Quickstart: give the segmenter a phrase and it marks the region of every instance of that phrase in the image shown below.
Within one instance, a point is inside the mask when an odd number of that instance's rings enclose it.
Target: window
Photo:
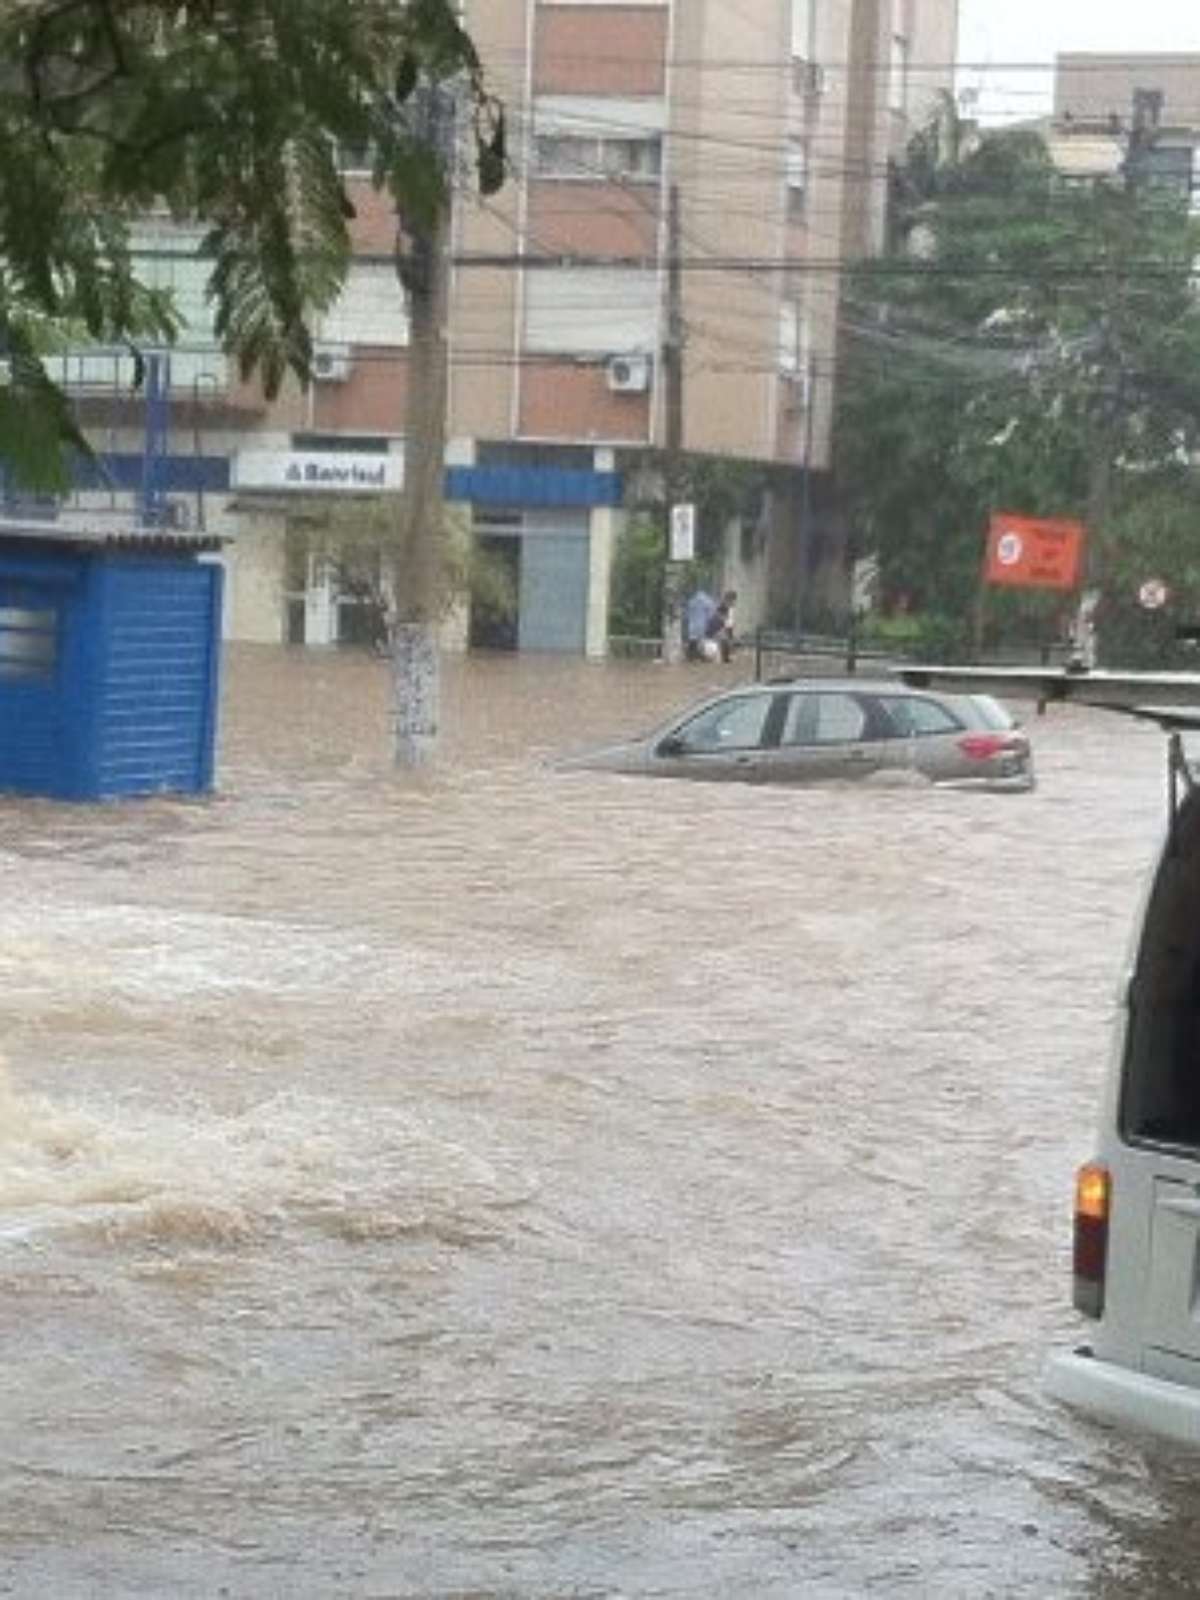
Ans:
[[[910,44],[907,24],[905,0],[892,0],[892,15],[888,83],[888,106],[890,111],[903,115],[907,109]]]
[[[808,140],[801,136],[788,136],[785,154],[785,176],[788,220],[795,220],[803,216],[806,203],[808,184],[809,153]]]
[[[772,702],[770,695],[761,694],[722,701],[706,710],[680,728],[676,734],[688,752],[698,753],[757,748],[761,745],[767,715]]]
[[[1147,907],[1129,994],[1129,1018],[1120,1111],[1122,1136],[1178,1146],[1194,1157],[1200,1149],[1200,927],[1195,914],[1200,880],[1195,817],[1184,809],[1175,847],[1167,851],[1160,863]]]
[[[780,303],[777,357],[777,370],[784,381],[783,404],[789,410],[804,409],[809,405],[811,369],[808,326],[807,320],[796,303],[785,301]]]
[[[408,323],[406,299],[391,263],[355,261],[350,266],[342,291],[336,303],[323,314],[316,334],[320,341],[339,344],[402,347],[408,345]]]
[[[1009,712],[990,695],[973,695],[971,700],[986,727],[997,730],[1008,730],[1018,726]]]
[[[334,433],[295,432],[291,436],[291,448],[297,452],[385,454],[390,451],[392,442],[390,436]]]
[[[899,736],[923,736],[953,732],[961,725],[939,702],[919,697],[898,697],[882,702]]]
[[[572,134],[541,134],[535,138],[535,170],[538,177],[604,180],[614,179],[655,180],[661,174],[661,137],[657,134],[643,137],[607,136],[584,136]]]
[[[791,0],[791,54],[794,59],[807,60],[811,59],[812,51],[811,35],[814,18],[814,0]]]
[[[165,219],[151,218],[138,223],[132,231],[130,242],[138,278],[148,287],[170,291],[182,325],[180,343],[215,342],[214,322],[215,308],[207,292],[213,268],[213,261],[202,253],[204,229],[185,224],[177,224]]]
[[[1144,179],[1146,186],[1166,198],[1177,199],[1190,206],[1192,202],[1193,154],[1191,146],[1175,146],[1154,144],[1142,154],[1137,164],[1137,174]]]
[[[29,608],[11,605],[0,605],[0,680],[27,679],[48,680],[53,677],[57,663],[58,649],[58,611],[52,607]]]
[[[867,714],[861,702],[852,694],[825,692],[794,695],[790,698],[781,741],[785,745],[837,744],[858,741],[867,736]]]
[[[643,352],[656,348],[661,290],[655,271],[630,268],[565,268],[528,273],[525,288],[525,348],[537,354],[573,354],[597,358],[617,352]]]
[[[802,340],[802,319],[798,306],[792,302],[785,301],[780,303],[777,361],[778,371],[789,376],[797,376],[802,370],[803,363]]]
[[[145,287],[169,293],[180,324],[177,341],[168,349],[157,347],[169,364],[170,383],[176,394],[198,395],[225,388],[229,378],[229,362],[219,347],[214,326],[215,308],[207,292],[214,262],[202,252],[206,229],[151,213],[131,226],[129,242],[135,276]],[[46,358],[57,381],[71,388],[119,391],[136,387],[136,360],[125,349],[82,343]],[[156,353],[154,345],[143,345],[146,354]]]

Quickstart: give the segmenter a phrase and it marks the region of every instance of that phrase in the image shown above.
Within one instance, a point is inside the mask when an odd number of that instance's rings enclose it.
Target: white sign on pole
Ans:
[[[1138,592],[1138,599],[1141,606],[1146,609],[1153,610],[1161,608],[1167,601],[1169,592],[1167,586],[1163,580],[1156,578],[1148,578],[1140,586]]]
[[[670,560],[677,562],[688,562],[694,559],[695,529],[695,506],[689,502],[672,505],[670,516]]]

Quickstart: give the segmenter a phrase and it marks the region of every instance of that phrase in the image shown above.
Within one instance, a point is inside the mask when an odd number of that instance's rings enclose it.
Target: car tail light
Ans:
[[[1111,1208],[1111,1177],[1107,1167],[1098,1163],[1088,1163],[1079,1168],[1076,1176],[1075,1197],[1073,1260],[1073,1297],[1075,1309],[1088,1316],[1098,1318],[1103,1314],[1109,1221]]]
[[[966,734],[958,740],[958,748],[968,759],[986,761],[1002,755],[1023,753],[1027,747],[1027,742],[1023,736],[1009,732],[978,732]]]

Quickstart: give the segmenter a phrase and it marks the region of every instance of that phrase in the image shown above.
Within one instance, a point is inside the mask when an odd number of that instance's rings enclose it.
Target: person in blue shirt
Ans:
[[[705,659],[704,643],[709,637],[709,625],[717,609],[717,603],[701,584],[690,597],[685,606],[685,637],[687,658],[693,660]]]

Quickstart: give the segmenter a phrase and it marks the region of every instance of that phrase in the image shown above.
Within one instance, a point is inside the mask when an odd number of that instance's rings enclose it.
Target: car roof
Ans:
[[[677,728],[683,720],[689,720],[728,699],[753,695],[772,696],[792,690],[855,692],[885,695],[926,696],[948,706],[957,707],[982,697],[969,692],[959,693],[908,685],[898,678],[869,678],[842,676],[780,677],[762,681],[753,680],[721,687],[711,686],[687,704],[679,707],[648,731],[637,735],[637,742],[655,740]]]
[[[929,694],[936,698],[953,699],[971,698],[971,691],[946,691],[938,689],[914,688],[897,678],[829,677],[824,676],[806,677],[777,676],[764,681],[733,685],[714,694],[713,699],[725,694],[759,691],[772,693],[788,689],[851,691],[872,693]]]

